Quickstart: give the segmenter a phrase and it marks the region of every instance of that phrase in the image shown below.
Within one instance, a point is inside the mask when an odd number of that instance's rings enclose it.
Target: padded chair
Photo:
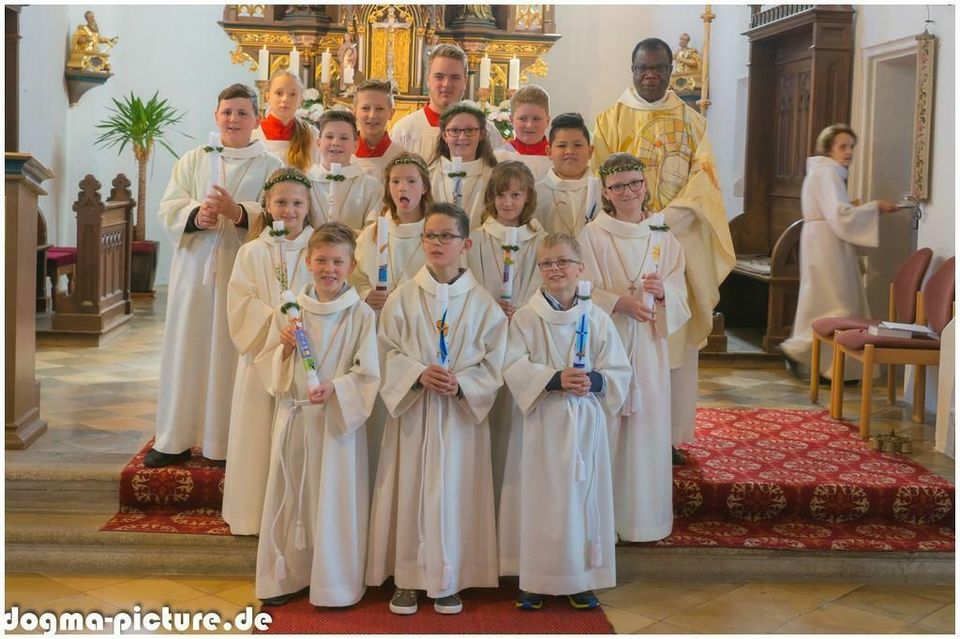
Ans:
[[[906,323],[915,323],[916,298],[933,255],[931,248],[920,248],[902,263],[890,285],[888,312],[888,320]],[[810,403],[818,403],[819,386],[821,343],[833,346],[835,336],[838,331],[865,328],[880,321],[861,318],[824,317],[814,320],[811,325],[812,335],[810,374]],[[894,402],[896,381],[892,365],[888,369],[888,401]],[[831,397],[831,412],[835,399]]]
[[[832,393],[837,398],[836,417],[842,420],[843,400],[843,385],[842,380],[845,357],[849,356],[862,362],[864,374],[862,379],[860,411],[860,434],[863,439],[869,438],[870,428],[872,381],[872,368],[874,364],[903,365],[913,365],[917,367],[914,386],[913,407],[913,422],[923,423],[924,412],[926,367],[938,365],[940,354],[940,334],[952,318],[955,295],[955,258],[951,257],[932,274],[917,299],[916,323],[926,325],[934,331],[936,337],[893,338],[873,335],[865,328],[841,331],[835,337],[834,377],[831,386]]]
[[[68,281],[68,293],[73,292],[74,281],[76,274],[77,252],[77,248],[73,247],[52,247],[47,250],[46,259],[46,275],[51,279],[52,287],[55,290],[61,276],[66,274]],[[53,299],[53,304],[55,312],[57,307],[57,296],[54,292]]]

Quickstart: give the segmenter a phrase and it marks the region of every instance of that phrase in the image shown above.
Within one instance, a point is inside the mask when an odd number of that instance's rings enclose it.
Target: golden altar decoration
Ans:
[[[560,37],[556,30],[553,5],[426,5],[420,4],[290,5],[245,4],[225,6],[220,24],[236,45],[230,60],[258,71],[261,47],[268,50],[269,75],[288,66],[291,52],[295,46],[300,56],[300,73],[306,87],[320,89],[325,105],[351,106],[356,84],[367,78],[390,79],[395,85],[396,119],[422,107],[427,102],[426,61],[430,50],[439,43],[455,43],[468,54],[467,98],[478,99],[479,64],[485,54],[491,59],[491,85],[488,100],[496,104],[508,98],[508,66],[512,57],[520,59],[520,84],[531,82],[530,75],[545,76],[549,68],[542,58]],[[345,49],[355,45],[355,54],[348,57],[353,66],[353,83],[340,67]],[[322,83],[322,57],[329,50],[329,82]]]

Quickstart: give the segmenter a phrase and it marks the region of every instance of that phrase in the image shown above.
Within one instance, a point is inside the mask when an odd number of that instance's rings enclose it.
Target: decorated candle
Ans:
[[[274,238],[275,244],[274,248],[275,256],[275,268],[281,291],[286,290],[288,286],[285,249],[285,238],[286,234],[285,225],[282,220],[275,220],[272,224],[272,229],[269,235]]]
[[[300,308],[292,291],[288,290],[283,291],[281,296],[282,304],[281,311],[286,314],[290,323],[293,327],[297,350],[302,360],[307,380],[308,388],[312,391],[319,387],[320,382],[316,368],[316,362],[313,356],[300,314]]]
[[[388,252],[389,224],[386,216],[381,216],[377,218],[377,244],[378,266],[376,290],[386,291],[388,287]]]
[[[209,175],[208,192],[213,192],[213,186],[221,184],[221,138],[219,132],[210,132],[208,140],[208,145],[210,149],[207,154],[209,165]]]
[[[438,341],[438,364],[443,367],[449,366],[449,353],[447,341],[448,326],[447,317],[449,302],[449,284],[445,283],[438,283],[436,293],[436,309]]]
[[[512,298],[512,291],[515,272],[514,267],[515,264],[514,257],[519,248],[517,244],[517,239],[518,229],[515,227],[507,227],[505,235],[504,242],[501,248],[503,249],[503,275],[500,292],[500,299],[509,302]]]
[[[596,215],[599,207],[600,178],[596,177],[590,176],[587,183],[587,195],[585,209],[585,218],[587,222],[592,221]]]
[[[332,177],[328,194],[328,216],[331,221],[340,221],[340,213],[336,208],[336,196],[339,191],[338,185],[343,179],[342,165],[339,163],[331,163],[328,178]]]
[[[577,291],[577,295],[581,312],[576,332],[575,349],[573,367],[580,369],[586,369],[587,365],[587,347],[589,314],[591,303],[590,299],[591,293],[591,282],[586,280],[578,281]]]
[[[462,200],[463,194],[462,192],[463,176],[458,174],[463,173],[462,158],[461,156],[452,156],[451,159],[452,167],[451,171],[453,182],[453,189],[454,203],[458,206],[462,207]]]

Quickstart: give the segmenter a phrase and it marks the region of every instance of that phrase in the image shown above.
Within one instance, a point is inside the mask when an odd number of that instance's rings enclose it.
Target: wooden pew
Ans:
[[[114,180],[108,201],[102,202],[100,194],[101,184],[90,174],[80,182],[80,192],[73,208],[77,215],[77,273],[72,291],[58,298],[52,320],[52,331],[93,335],[103,335],[125,324],[132,316],[130,285],[132,219],[135,202],[130,193],[130,181],[121,173]]]
[[[731,274],[721,286],[721,301],[718,308],[722,311],[728,326],[757,327],[763,329],[763,349],[767,352],[776,352],[776,347],[791,334],[795,315],[799,288],[799,243],[803,220],[797,220],[788,226],[775,243],[770,255],[738,255],[737,263]],[[746,223],[746,216],[739,216],[730,222],[731,234],[737,236],[744,232],[741,227]]]

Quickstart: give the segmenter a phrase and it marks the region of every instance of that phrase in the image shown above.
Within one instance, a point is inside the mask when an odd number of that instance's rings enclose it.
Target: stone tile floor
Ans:
[[[884,633],[953,634],[955,627],[954,585],[912,586],[851,583],[753,583],[683,582],[632,582],[599,594],[616,633]],[[165,298],[162,292],[156,300],[136,301],[134,321],[100,349],[59,345],[38,347],[36,376],[41,383],[41,412],[50,430],[26,451],[6,451],[7,473],[39,468],[118,471],[152,435]],[[137,601],[146,607],[168,602],[189,610],[215,610],[230,617],[247,605],[256,605],[252,578],[147,578],[109,574],[75,575],[12,573],[6,575],[6,605],[48,610],[96,610],[107,612],[131,608]],[[806,383],[784,370],[703,368],[700,374],[700,406],[737,406],[810,408]],[[889,407],[882,398],[882,387],[875,396],[872,431],[911,434],[914,451],[912,458],[953,481],[954,460],[933,450],[932,416],[922,425],[912,424],[905,404]],[[850,419],[858,414],[858,393],[848,388],[844,410]]]

